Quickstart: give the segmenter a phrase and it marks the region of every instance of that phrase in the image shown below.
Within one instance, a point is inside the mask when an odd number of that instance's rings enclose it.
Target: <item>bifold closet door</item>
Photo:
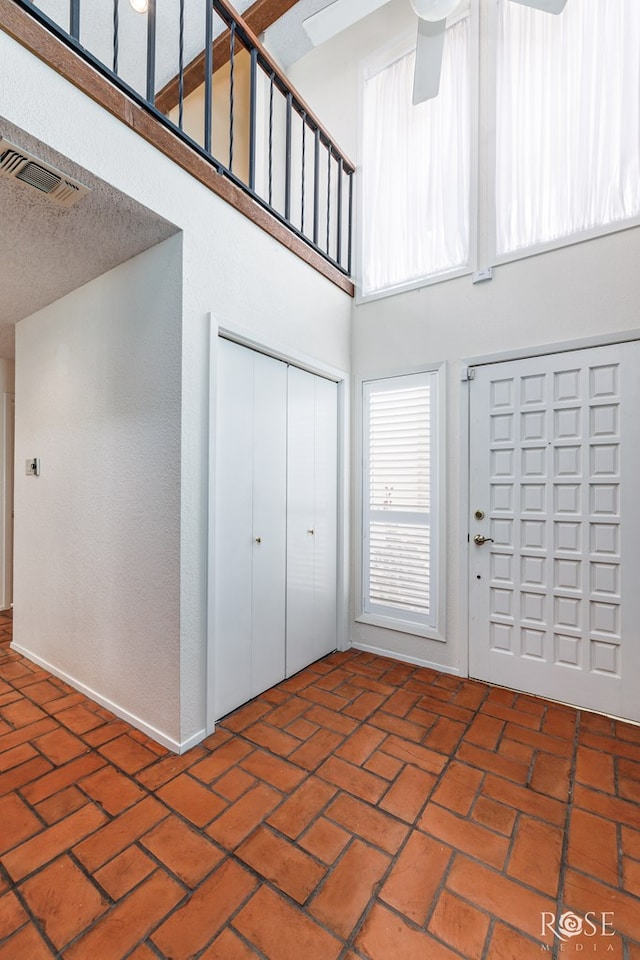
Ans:
[[[287,406],[287,365],[223,339],[219,341],[215,527],[216,545],[215,606],[215,718],[219,718],[283,679],[285,674],[285,633]]]
[[[288,374],[287,547],[286,674],[290,676],[336,648],[337,636],[337,387],[335,383],[290,366]]]

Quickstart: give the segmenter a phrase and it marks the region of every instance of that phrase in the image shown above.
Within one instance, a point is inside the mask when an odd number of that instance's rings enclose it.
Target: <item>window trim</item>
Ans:
[[[479,97],[474,90],[473,77],[478,76],[479,60],[479,37],[480,21],[477,3],[470,2],[469,16],[470,28],[469,73],[470,77],[469,186],[469,215],[468,262],[458,267],[410,280],[404,283],[366,294],[362,293],[363,261],[363,241],[362,230],[364,201],[362,169],[363,161],[363,139],[364,89],[365,81],[409,53],[416,46],[416,30],[404,31],[383,47],[361,61],[358,66],[357,143],[356,209],[354,238],[355,248],[354,265],[355,304],[359,305],[473,274],[477,268],[478,256],[478,232],[477,228],[479,212],[478,195],[479,145],[478,134],[479,110]],[[455,17],[449,17],[448,22],[452,24],[467,14],[464,9]]]
[[[396,369],[357,379],[355,384],[356,448],[358,452],[356,467],[355,553],[356,557],[356,598],[355,622],[365,624],[442,642],[446,642],[445,628],[446,618],[446,541],[445,530],[446,508],[446,485],[445,478],[446,456],[445,406],[446,386],[446,362],[437,362],[410,368]],[[433,625],[419,623],[398,615],[365,612],[364,595],[365,584],[364,569],[365,492],[364,487],[365,472],[364,401],[365,384],[385,380],[397,379],[418,374],[435,374],[434,398],[435,402],[434,433],[435,467],[432,473],[432,496],[431,525],[434,544],[432,551],[432,569],[436,571],[433,599],[435,614]]]

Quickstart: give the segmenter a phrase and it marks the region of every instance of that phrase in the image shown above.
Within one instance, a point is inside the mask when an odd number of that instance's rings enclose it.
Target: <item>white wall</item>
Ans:
[[[416,370],[420,365],[446,361],[447,388],[446,433],[447,478],[446,565],[447,600],[445,644],[352,621],[352,641],[357,644],[457,670],[466,670],[466,582],[461,578],[467,549],[466,469],[460,454],[467,440],[465,427],[466,389],[460,382],[461,359],[640,328],[637,304],[640,298],[640,227],[493,268],[494,280],[474,286],[468,276],[353,307],[352,371],[355,388],[362,380]],[[359,63],[415,24],[405,0],[394,0],[364,22],[362,29],[351,28],[300,60],[288,71],[294,83],[357,162]],[[355,489],[351,513],[357,517],[361,505]],[[356,478],[358,450],[354,449],[354,474]],[[353,402],[354,417],[358,416],[358,403]],[[354,559],[352,583],[357,581]],[[352,613],[356,616],[359,604],[354,602]]]
[[[181,237],[177,236],[142,254],[19,323],[16,329],[16,434],[14,643],[18,648],[97,697],[172,745],[180,742],[180,730],[180,390]],[[40,477],[25,475],[25,460],[40,458]]]
[[[181,350],[180,606],[180,742],[183,746],[203,735],[205,713],[206,569],[209,424],[207,419],[209,384],[208,357],[209,311],[225,326],[241,326],[267,345],[274,343],[291,354],[302,352],[326,364],[348,370],[350,363],[350,298],[126,128],[4,34],[0,33],[0,61],[3,65],[3,83],[0,89],[0,114],[184,230]]]
[[[13,478],[14,394],[15,367],[12,360],[0,359],[0,609],[9,609],[12,603],[13,579]]]

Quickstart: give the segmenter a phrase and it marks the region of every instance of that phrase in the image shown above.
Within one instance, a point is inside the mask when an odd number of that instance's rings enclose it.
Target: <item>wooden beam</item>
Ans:
[[[254,34],[262,33],[285,13],[294,6],[297,0],[255,0],[255,2],[245,10],[242,16],[244,21]],[[203,51],[185,67],[183,79],[185,97],[197,89],[204,81],[204,64],[205,56]],[[156,105],[159,110],[166,114],[179,103],[179,79],[177,75],[163,87],[156,97]],[[213,68],[215,72],[229,61],[229,31],[225,30],[213,43]]]
[[[12,0],[0,0],[0,29],[19,43],[83,93],[122,122],[192,176],[350,296],[354,297],[354,286],[351,280],[257,203],[239,187],[216,171],[213,166],[106,78],[21,8]]]

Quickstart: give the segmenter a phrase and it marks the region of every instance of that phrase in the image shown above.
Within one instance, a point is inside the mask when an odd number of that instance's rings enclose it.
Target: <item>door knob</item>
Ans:
[[[307,532],[308,534],[313,535],[314,535],[314,529],[308,529]]]
[[[262,538],[260,537],[256,537],[255,540],[256,543],[260,544],[262,542]]]
[[[493,538],[483,536],[483,535],[478,533],[473,537],[473,541],[475,545],[480,546],[487,542],[494,542]]]

